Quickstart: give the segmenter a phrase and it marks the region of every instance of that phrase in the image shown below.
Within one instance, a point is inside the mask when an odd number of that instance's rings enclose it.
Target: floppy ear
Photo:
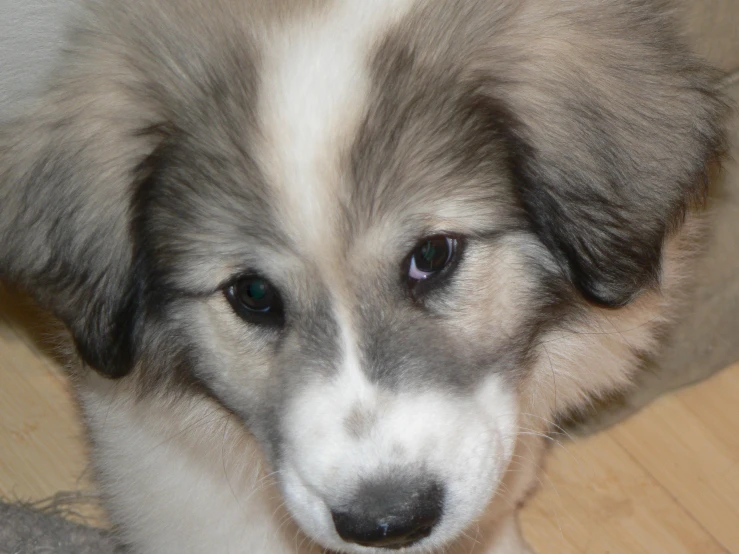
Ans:
[[[152,123],[145,116],[145,106],[92,76],[85,80],[78,74],[58,83],[27,116],[0,127],[0,276],[25,288],[42,304],[51,309],[70,329],[80,355],[85,362],[106,376],[119,377],[129,372],[135,360],[135,333],[142,314],[139,303],[144,277],[134,264],[135,252],[131,231],[131,200],[139,166],[154,148],[154,139],[144,130]]]
[[[717,89],[718,77],[684,50],[663,13],[651,13],[649,4],[642,2],[593,3],[588,9],[613,13],[579,13],[571,6],[562,13],[551,15],[546,28],[534,32],[514,76],[500,86],[513,117],[511,128],[514,171],[520,198],[539,237],[552,252],[586,299],[607,307],[623,306],[646,288],[658,283],[663,243],[691,203],[701,201],[705,193],[707,164],[716,157],[723,144],[722,123],[726,110]]]

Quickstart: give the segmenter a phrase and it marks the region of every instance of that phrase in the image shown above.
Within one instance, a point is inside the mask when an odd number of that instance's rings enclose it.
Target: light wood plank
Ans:
[[[31,338],[16,327],[0,324],[0,495],[6,498],[34,500],[50,497],[60,490],[71,491],[90,488],[90,484],[82,478],[87,466],[84,444],[77,412],[71,400],[66,380],[53,360],[31,345]],[[0,302],[5,316],[23,304],[8,299],[0,292]]]
[[[615,440],[632,455],[649,474],[674,496],[676,503],[683,507],[729,551],[739,552],[739,442],[737,438],[739,423],[739,366],[735,366],[712,381],[660,400],[639,416],[614,429],[612,433]]]
[[[523,511],[522,520],[525,534],[538,552],[564,554],[606,553],[613,554],[646,554],[663,553],[678,554],[726,554],[726,550],[692,518],[691,514],[674,501],[671,495],[624,450],[608,432],[577,443],[569,443],[556,447],[548,463],[542,488]]]

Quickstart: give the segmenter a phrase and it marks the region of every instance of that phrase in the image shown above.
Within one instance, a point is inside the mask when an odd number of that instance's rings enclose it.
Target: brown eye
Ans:
[[[454,260],[458,245],[458,239],[449,236],[439,235],[426,238],[421,241],[417,247],[411,252],[408,273],[408,277],[411,282],[416,282],[425,280],[437,274],[443,270]]]
[[[226,288],[224,292],[227,299],[236,313],[248,322],[259,324],[281,324],[284,316],[282,302],[278,292],[267,280],[257,275],[248,275],[238,279]]]

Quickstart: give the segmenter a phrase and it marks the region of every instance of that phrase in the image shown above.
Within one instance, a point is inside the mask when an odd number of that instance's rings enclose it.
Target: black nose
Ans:
[[[430,535],[434,527],[442,517],[443,499],[443,490],[437,483],[425,483],[420,486],[416,483],[412,485],[394,480],[364,485],[355,497],[354,502],[342,509],[332,510],[332,517],[339,536],[345,541],[365,546],[395,549],[410,545]]]

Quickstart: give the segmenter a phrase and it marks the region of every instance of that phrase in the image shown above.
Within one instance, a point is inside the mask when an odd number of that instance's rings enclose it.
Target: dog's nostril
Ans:
[[[387,482],[367,485],[361,488],[353,503],[344,509],[332,510],[332,517],[339,536],[345,541],[365,546],[395,549],[410,545],[430,535],[434,527],[441,518],[443,509],[443,492],[440,486],[435,483],[412,487]]]

